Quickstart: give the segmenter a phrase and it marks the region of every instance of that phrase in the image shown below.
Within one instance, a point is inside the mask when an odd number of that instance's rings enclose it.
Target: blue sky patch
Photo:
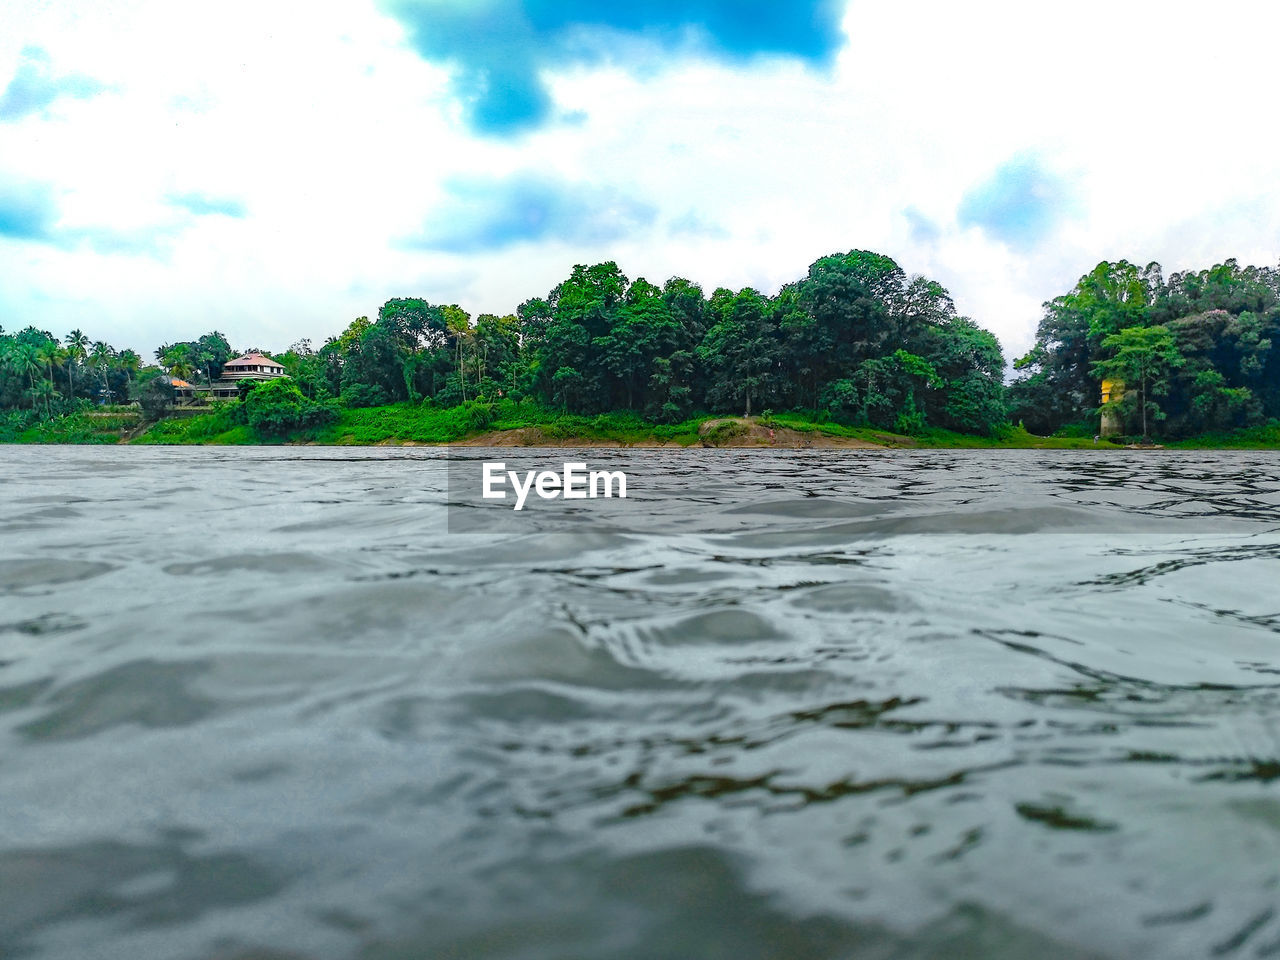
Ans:
[[[770,0],[633,0],[623,3],[606,0],[384,0],[385,9],[407,28],[412,46],[425,59],[455,66],[455,90],[464,103],[469,123],[478,133],[508,135],[541,125],[552,115],[550,98],[538,75],[540,70],[590,61],[606,53],[616,57],[619,51],[608,38],[625,35],[654,43],[665,49],[691,49],[714,59],[738,62],[764,55],[791,57],[825,67],[843,42],[840,24],[843,4],[837,0],[797,0],[785,4]]]
[[[200,193],[173,194],[168,197],[168,202],[197,216],[218,215],[240,219],[248,215],[244,204],[236,199],[212,196]]]
[[[729,235],[728,231],[714,222],[708,220],[691,208],[682,215],[671,220],[667,226],[669,235],[677,237],[688,237],[718,239],[726,239]]]
[[[51,239],[53,224],[57,217],[56,209],[48,188],[44,186],[22,186],[0,183],[0,237],[21,240],[45,241]]]
[[[1069,191],[1064,181],[1043,168],[1035,154],[1020,154],[997,168],[990,178],[969,190],[962,199],[957,211],[957,220],[961,227],[977,226],[983,229],[987,234],[1013,248],[1025,248],[1033,246],[1047,237],[1068,211]]]
[[[555,241],[584,244],[607,242],[631,234],[653,222],[656,215],[654,208],[609,188],[570,184],[532,174],[520,174],[507,179],[459,178],[447,182],[448,199],[435,209],[421,234],[407,241],[406,246],[455,253],[467,253],[495,250],[530,241]]]
[[[0,97],[0,121],[15,121],[44,109],[60,97],[86,99],[102,91],[103,86],[91,78],[80,75],[54,76],[48,54],[42,48],[29,46],[24,48],[18,69]]]
[[[908,224],[910,237],[913,242],[923,244],[934,243],[940,238],[941,232],[937,224],[913,206],[905,209],[902,213]]]

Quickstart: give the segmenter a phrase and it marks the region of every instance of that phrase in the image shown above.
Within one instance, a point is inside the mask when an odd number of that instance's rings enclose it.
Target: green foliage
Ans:
[[[1149,436],[1149,420],[1163,420],[1166,415],[1154,398],[1168,395],[1172,371],[1185,363],[1168,328],[1163,326],[1141,327],[1126,327],[1104,338],[1101,346],[1110,352],[1110,357],[1094,362],[1094,369],[1101,377],[1125,383],[1126,388],[1121,398],[1110,403],[1130,420],[1136,408],[1141,422],[1143,439]]]
[[[133,442],[141,444],[170,445],[199,444],[237,445],[257,444],[262,442],[262,437],[246,424],[235,424],[227,415],[216,413],[170,418],[158,422]]]
[[[1006,445],[1021,435],[1009,420],[1026,425],[1025,437],[1060,432],[1057,441],[1093,440],[1103,375],[1126,383],[1114,409],[1145,434],[1157,422],[1164,438],[1248,430],[1280,415],[1280,271],[1227,263],[1164,278],[1159,264],[1099,263],[1067,293],[1046,303],[1033,348],[1014,363],[1018,378],[1006,389],[1004,358],[997,338],[957,311],[947,291],[932,279],[908,276],[892,258],[856,249],[819,258],[800,279],[769,295],[751,288],[711,292],[677,276],[660,286],[626,276],[615,262],[577,266],[544,296],[528,300],[513,314],[472,317],[459,306],[411,298],[388,299],[373,319],[361,316],[315,351],[304,339],[279,356],[289,380],[243,383],[240,404],[160,424],[147,435],[165,442],[229,442],[315,438],[330,442],[445,442],[497,429],[526,429],[546,439],[592,438],[614,442],[697,442],[697,414],[738,415],[768,408],[770,425],[796,415],[812,429],[860,431],[889,443],[946,442],[967,434],[979,445]],[[168,376],[212,382],[235,352],[217,331],[156,349],[160,367],[144,367],[138,355],[70,330],[62,344],[46,331],[32,327],[0,336],[0,405],[6,437],[27,436],[37,425],[75,414],[83,404],[132,398],[148,418],[168,416],[172,399]],[[65,424],[48,434],[73,435]]]
[[[1224,449],[1238,448],[1243,449],[1280,449],[1280,419],[1273,419],[1265,423],[1239,430],[1212,432],[1177,442],[1173,446],[1184,448]]]
[[[1131,429],[1146,431],[1157,421],[1165,438],[1186,437],[1200,432],[1244,429],[1280,416],[1280,357],[1272,349],[1280,333],[1280,270],[1241,266],[1230,260],[1206,270],[1177,273],[1164,280],[1158,263],[1140,269],[1124,261],[1101,264],[1079,281],[1072,293],[1047,303],[1034,348],[1014,365],[1022,374],[1009,389],[1011,416],[1039,432],[1051,432],[1068,423],[1095,419],[1102,376],[1126,381],[1126,395],[1111,408],[1127,419]],[[1162,328],[1172,337],[1173,349],[1159,351],[1152,375],[1129,363],[1146,349],[1129,331]]]
[[[280,438],[299,431],[323,426],[334,421],[338,412],[332,403],[313,401],[304,396],[296,385],[287,377],[261,382],[242,401],[245,419],[248,425],[264,437]]]
[[[747,427],[742,422],[735,420],[727,420],[716,423],[704,433],[701,434],[702,440],[709,445],[718,446],[730,440],[747,432]]]
[[[131,398],[138,403],[144,416],[148,419],[158,419],[164,416],[172,409],[174,401],[174,389],[170,380],[157,369],[153,369],[141,373],[131,386]]]
[[[116,443],[139,422],[136,413],[114,413],[103,416],[84,410],[48,418],[41,416],[39,411],[10,410],[0,412],[0,443],[77,444],[95,444]]]
[[[389,403],[391,399],[385,390],[380,385],[357,382],[347,384],[342,391],[340,399],[343,406],[350,408],[372,407],[385,405]]]

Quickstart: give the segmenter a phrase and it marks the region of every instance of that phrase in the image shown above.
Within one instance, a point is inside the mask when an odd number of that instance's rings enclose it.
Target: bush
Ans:
[[[380,406],[390,404],[392,399],[384,388],[378,385],[363,383],[350,383],[341,390],[341,404],[348,408],[362,408]]]
[[[286,377],[261,383],[250,392],[243,402],[245,420],[256,432],[269,437],[282,437],[302,429],[322,426],[333,421],[337,414],[332,404],[312,401],[305,397],[294,383]]]
[[[493,404],[479,401],[470,401],[462,406],[463,428],[465,432],[480,431],[489,427],[495,421],[495,409]]]
[[[838,422],[847,423],[855,422],[862,416],[861,399],[857,388],[853,381],[848,379],[840,379],[827,384],[822,391],[819,400],[822,410]]]
[[[138,402],[144,418],[151,420],[158,419],[166,415],[174,404],[174,389],[169,379],[158,372],[146,371],[131,386],[132,397]]]

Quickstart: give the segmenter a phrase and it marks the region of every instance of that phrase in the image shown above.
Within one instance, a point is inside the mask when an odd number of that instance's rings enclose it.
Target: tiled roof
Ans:
[[[276,367],[283,367],[278,362],[265,357],[259,353],[251,353],[230,361],[223,366],[225,367],[243,365],[268,365]]]

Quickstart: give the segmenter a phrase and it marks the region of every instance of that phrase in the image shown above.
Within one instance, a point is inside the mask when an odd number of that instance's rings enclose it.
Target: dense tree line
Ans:
[[[1020,374],[1008,390],[1012,416],[1036,433],[1050,433],[1072,423],[1096,422],[1100,404],[1100,383],[1104,378],[1124,384],[1124,392],[1109,405],[1128,433],[1177,437],[1257,425],[1280,416],[1280,352],[1272,347],[1280,341],[1280,270],[1240,266],[1234,259],[1205,270],[1174,273],[1166,279],[1159,263],[1140,267],[1123,260],[1102,263],[1080,280],[1072,291],[1045,304],[1034,349],[1014,363]]]
[[[545,296],[528,300],[512,315],[471,318],[459,307],[412,299],[388,300],[374,320],[362,317],[316,351],[304,341],[278,357],[309,397],[339,396],[349,407],[426,399],[445,406],[479,398],[530,397],[548,407],[582,414],[624,409],[658,422],[676,422],[698,411],[745,413],[789,409],[818,410],[840,419],[906,431],[931,425],[987,433],[1005,422],[1002,349],[994,336],[958,314],[948,293],[936,282],[908,275],[890,258],[861,250],[817,260],[803,278],[769,297],[753,289],[704,291],[689,280],[674,277],[660,287],[643,279],[629,280],[614,262],[577,267]]]
[[[305,340],[274,356],[292,376],[285,412],[273,422],[261,409],[254,415],[280,432],[332,409],[410,402],[452,407],[472,400],[529,399],[546,408],[581,414],[625,410],[658,422],[675,423],[695,414],[801,410],[842,422],[910,432],[933,426],[984,434],[1021,420],[1034,433],[1097,428],[1103,379],[1125,385],[1110,407],[1129,433],[1174,436],[1247,426],[1280,416],[1280,356],[1271,347],[1280,335],[1280,270],[1226,264],[1165,278],[1159,264],[1101,263],[1066,294],[1045,304],[1034,348],[1015,363],[1016,379],[1006,388],[1001,347],[993,335],[958,313],[946,289],[930,279],[908,276],[892,259],[872,252],[854,251],[818,259],[804,277],[770,296],[750,288],[711,292],[679,276],[661,285],[626,277],[614,262],[579,266],[544,296],[524,301],[513,315],[472,317],[459,306],[406,297],[388,300],[373,319],[360,317],[317,349]],[[156,349],[154,366],[73,329],[63,340],[31,327],[0,337],[0,406],[47,418],[89,402],[140,402],[152,412],[172,399],[171,379],[215,383],[227,361],[239,354],[218,331]]]
[[[29,409],[48,417],[74,409],[82,401],[112,401],[128,399],[132,385],[143,369],[143,359],[133,350],[118,350],[103,341],[92,341],[79,329],[70,331],[61,342],[49,332],[28,327],[11,335],[0,328],[0,409]]]

